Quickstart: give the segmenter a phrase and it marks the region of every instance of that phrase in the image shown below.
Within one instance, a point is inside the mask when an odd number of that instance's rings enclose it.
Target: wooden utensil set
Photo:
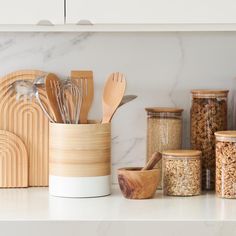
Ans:
[[[40,186],[48,186],[49,158],[49,121],[53,123],[80,124],[88,124],[88,114],[92,104],[94,94],[93,71],[71,71],[71,79],[61,80],[54,74],[33,70],[28,71],[19,71],[8,75],[0,80],[0,141],[0,187],[17,187]],[[109,123],[118,107],[136,98],[136,96],[132,95],[124,96],[126,81],[124,75],[120,73],[113,73],[109,77],[105,85],[103,93],[103,114],[102,123]]]

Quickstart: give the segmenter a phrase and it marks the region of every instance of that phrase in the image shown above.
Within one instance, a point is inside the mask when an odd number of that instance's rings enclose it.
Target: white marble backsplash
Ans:
[[[229,128],[235,127],[232,117],[233,111],[234,94],[236,86],[236,33],[232,32],[210,33],[197,33],[0,33],[0,76],[5,75],[16,70],[27,69],[37,69],[56,73],[61,76],[68,76],[71,70],[90,69],[94,71],[95,87],[95,97],[92,109],[90,113],[90,118],[101,118],[102,114],[101,100],[103,83],[111,72],[118,71],[125,73],[128,84],[126,94],[138,94],[138,99],[119,109],[113,118],[113,144],[112,149],[113,179],[116,183],[116,169],[125,166],[136,166],[143,165],[146,154],[146,113],[144,108],[148,106],[177,106],[184,109],[184,147],[189,147],[189,111],[191,102],[190,95],[190,90],[199,88],[230,89],[229,110],[230,117]]]

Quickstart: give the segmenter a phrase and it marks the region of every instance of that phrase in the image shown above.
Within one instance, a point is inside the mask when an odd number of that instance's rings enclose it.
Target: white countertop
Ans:
[[[203,221],[236,221],[236,200],[221,199],[216,197],[213,193],[208,193],[200,196],[192,197],[169,197],[163,196],[159,190],[154,199],[144,200],[129,200],[122,197],[118,186],[113,186],[113,194],[109,196],[97,198],[76,199],[53,197],[48,195],[48,188],[7,189],[0,189],[0,221],[35,220],[52,221],[50,220],[81,221],[121,220],[142,221]]]

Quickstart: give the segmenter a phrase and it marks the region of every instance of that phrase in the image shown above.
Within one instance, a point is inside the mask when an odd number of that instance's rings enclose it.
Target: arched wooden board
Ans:
[[[37,77],[41,75],[45,74],[45,72],[33,70],[27,70],[25,71],[18,71],[7,75],[0,80],[0,129],[8,131],[13,133],[18,136],[22,140],[26,147],[28,156],[29,164],[29,186],[48,186],[48,119],[46,118],[37,102],[31,101],[16,101],[16,98],[9,93],[6,93],[9,87],[9,85],[15,81],[23,79],[26,80],[33,80]],[[47,107],[48,105],[46,95],[44,91],[40,91],[40,95],[43,102]]]
[[[28,187],[28,160],[26,147],[20,138],[14,134],[10,132],[4,130],[0,130],[0,187],[6,188],[17,187]]]

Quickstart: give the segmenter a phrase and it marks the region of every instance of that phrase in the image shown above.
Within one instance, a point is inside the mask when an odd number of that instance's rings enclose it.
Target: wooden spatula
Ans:
[[[127,103],[128,103],[133,100],[137,98],[137,95],[125,95],[122,99],[118,107],[118,108],[126,104]]]
[[[45,82],[45,86],[47,97],[49,101],[49,103],[55,118],[55,121],[58,123],[63,123],[63,121],[61,113],[58,105],[57,98],[58,94],[57,93],[57,87],[58,87],[60,83],[59,79],[55,74],[51,73],[49,73],[46,77]]]
[[[94,92],[93,71],[72,71],[71,74],[71,78],[79,85],[82,90],[82,102],[81,106],[80,111],[79,123],[84,124],[86,124],[87,123],[88,115],[90,109],[93,101],[94,93]]]
[[[122,73],[116,72],[118,73],[112,73],[107,80],[103,91],[103,116],[102,123],[109,123],[114,113],[118,107],[123,98],[126,86],[126,82],[125,77]]]

